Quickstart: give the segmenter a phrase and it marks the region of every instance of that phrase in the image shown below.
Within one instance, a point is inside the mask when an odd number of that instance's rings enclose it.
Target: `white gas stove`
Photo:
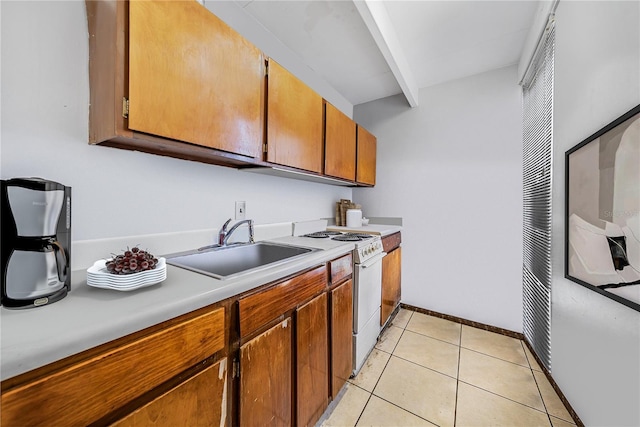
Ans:
[[[321,238],[329,238],[338,241],[352,242],[355,244],[354,261],[357,265],[363,263],[369,259],[383,253],[382,244],[380,236],[361,233],[345,233],[333,231],[320,231],[303,235],[302,237]]]
[[[330,239],[338,241],[353,242],[355,246],[353,254],[354,264],[353,309],[353,357],[354,375],[358,373],[377,341],[381,328],[380,320],[382,273],[382,260],[386,254],[383,249],[380,235],[332,231],[320,231],[302,235],[306,237],[321,239]]]

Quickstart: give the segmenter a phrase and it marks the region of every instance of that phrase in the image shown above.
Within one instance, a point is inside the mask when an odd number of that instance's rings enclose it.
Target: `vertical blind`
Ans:
[[[551,308],[551,274],[552,270],[551,255],[552,198],[553,88],[555,31],[553,14],[551,15],[547,27],[527,73],[523,80],[523,329],[525,337],[547,369],[551,371],[550,336]]]

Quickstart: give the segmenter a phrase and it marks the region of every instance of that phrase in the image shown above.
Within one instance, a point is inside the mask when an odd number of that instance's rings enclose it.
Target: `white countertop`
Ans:
[[[327,229],[329,231],[334,231],[347,232],[358,233],[371,234],[383,236],[389,235],[398,232],[402,230],[402,226],[381,224],[369,224],[369,225],[358,227],[334,226],[328,226]]]
[[[86,283],[86,270],[73,271],[71,291],[65,298],[50,305],[22,310],[0,309],[0,326],[2,334],[0,345],[1,379],[4,380],[47,364],[198,309],[341,256],[353,250],[353,243],[319,239],[286,236],[268,241],[322,249],[291,261],[225,280],[220,280],[173,266],[167,265],[167,279],[158,285],[127,292],[89,287]]]

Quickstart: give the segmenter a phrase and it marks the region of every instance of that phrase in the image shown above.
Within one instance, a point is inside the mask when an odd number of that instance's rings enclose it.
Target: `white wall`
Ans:
[[[624,113],[640,103],[640,2],[582,2],[560,1],[556,14],[555,88],[554,93],[553,248],[551,359],[553,377],[584,423],[589,426],[640,426],[640,313],[564,278],[564,218],[565,152],[572,147]]]
[[[247,201],[247,217],[255,219],[258,224],[333,216],[334,203],[341,198],[352,198],[351,189],[274,177],[267,177],[216,166],[123,150],[88,145],[88,33],[84,1],[2,1],[1,26],[2,83],[1,177],[38,176],[61,182],[73,188],[72,234],[74,240],[216,228],[234,214],[234,202],[241,199]]]
[[[353,189],[354,199],[362,205],[365,216],[403,216],[402,302],[412,305],[516,331],[522,332],[522,110],[521,92],[517,82],[517,66],[512,66],[420,90],[420,108],[410,109],[401,95],[355,106],[354,117],[378,137],[377,186],[371,189]]]

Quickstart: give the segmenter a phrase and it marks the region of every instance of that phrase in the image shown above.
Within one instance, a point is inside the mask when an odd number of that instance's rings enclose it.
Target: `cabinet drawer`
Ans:
[[[255,332],[264,325],[300,304],[309,300],[314,296],[327,288],[327,268],[323,265],[312,270],[277,284],[267,289],[243,298],[238,301],[239,305],[240,333],[241,337],[245,337]]]
[[[399,246],[400,246],[401,242],[401,234],[402,233],[398,232],[384,237],[382,239],[383,250],[388,253]]]
[[[346,255],[334,260],[330,261],[331,283],[333,285],[337,284],[352,275],[353,269],[352,265],[353,261],[352,254],[350,253]]]
[[[50,425],[57,422],[66,425],[86,425],[106,415],[131,400],[150,390],[225,347],[225,308],[220,308],[166,328],[134,341],[126,338],[101,353],[94,353],[85,359],[80,358],[73,364],[2,393],[2,413],[1,424],[5,426],[26,425]]]

